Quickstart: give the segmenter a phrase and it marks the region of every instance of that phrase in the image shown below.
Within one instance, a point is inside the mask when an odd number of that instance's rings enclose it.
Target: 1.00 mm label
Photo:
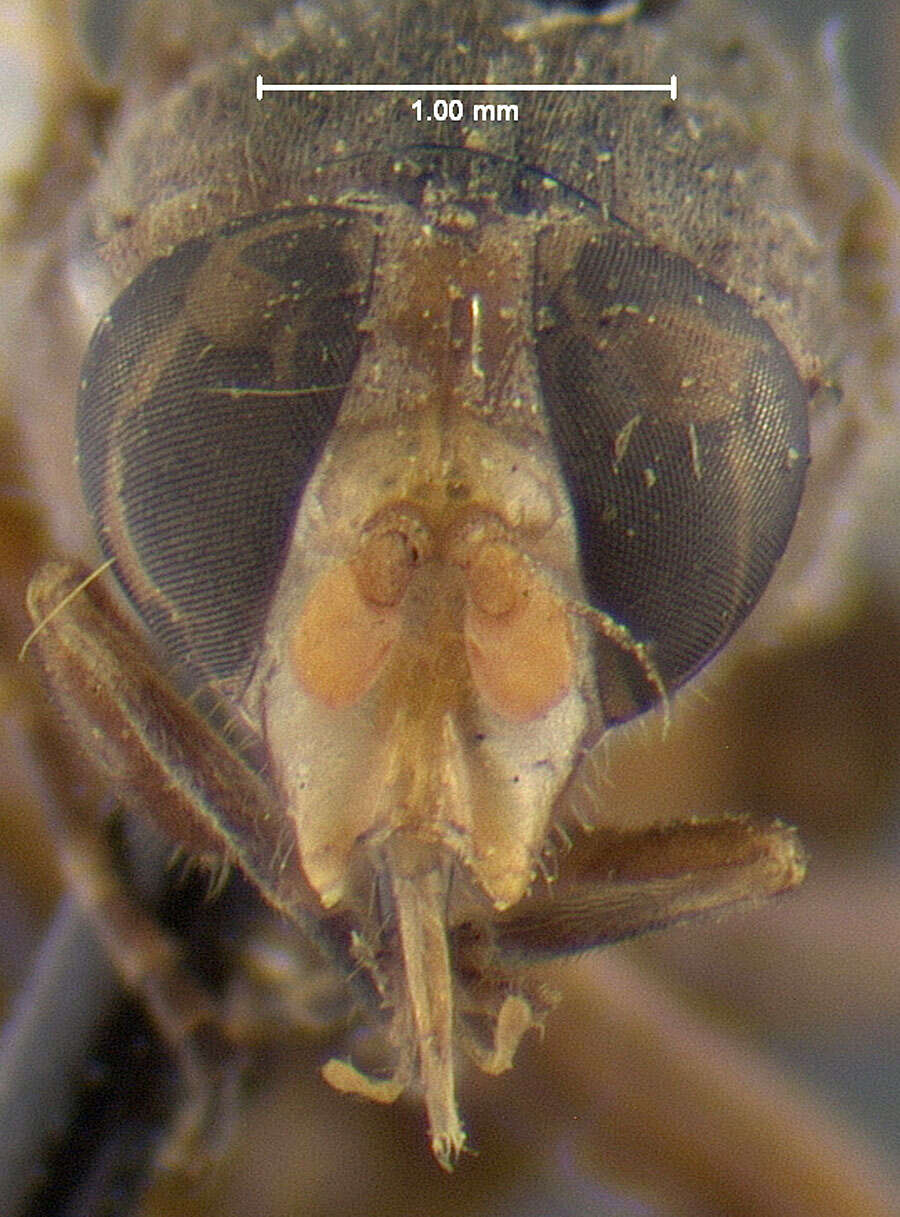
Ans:
[[[443,98],[434,98],[428,106],[419,98],[410,105],[418,121],[462,121],[466,116],[466,108],[464,102],[458,98],[447,99]],[[518,105],[505,103],[472,103],[472,120],[476,122],[495,122],[518,121]]]

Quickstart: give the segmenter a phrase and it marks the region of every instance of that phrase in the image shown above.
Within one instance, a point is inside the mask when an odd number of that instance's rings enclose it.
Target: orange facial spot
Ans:
[[[344,563],[323,573],[313,585],[294,627],[289,642],[289,661],[295,677],[306,691],[326,706],[336,709],[348,707],[359,701],[372,686],[380,673],[400,630],[401,616],[399,609],[371,603],[362,593],[350,563]]]
[[[549,583],[510,545],[499,541],[482,544],[466,571],[468,597],[465,620],[465,641],[471,675],[479,695],[490,708],[512,722],[527,722],[542,716],[563,697],[572,684],[574,665],[572,632],[564,605]]]

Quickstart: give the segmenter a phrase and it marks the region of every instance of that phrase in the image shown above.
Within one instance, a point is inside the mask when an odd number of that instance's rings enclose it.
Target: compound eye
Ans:
[[[761,595],[788,540],[800,502],[808,458],[808,393],[783,345],[745,301],[699,271],[687,259],[659,250],[620,230],[594,230],[575,224],[547,231],[539,243],[535,305],[537,353],[547,416],[575,512],[584,582],[589,602],[624,627],[644,649],[667,692],[685,682],[728,640]],[[660,692],[624,649],[599,640],[600,686],[608,721],[625,720],[649,706]]]
[[[94,334],[84,364],[78,408],[78,449],[83,487],[102,547],[149,630],[175,658],[211,677],[233,676],[251,660],[283,558],[298,501],[332,425],[356,363],[375,253],[375,230],[369,221],[337,208],[290,209],[237,221],[210,236],[192,239],[150,265],[123,291]]]

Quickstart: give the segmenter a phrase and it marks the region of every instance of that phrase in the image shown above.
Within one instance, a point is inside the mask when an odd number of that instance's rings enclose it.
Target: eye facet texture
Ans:
[[[547,233],[539,243],[536,300],[536,344],[545,408],[576,515],[583,574],[589,601],[628,628],[636,641],[644,643],[667,691],[683,683],[723,645],[759,598],[790,535],[801,495],[808,458],[807,394],[783,345],[745,302],[697,270],[687,259],[656,249],[621,229],[589,233],[576,224]],[[637,668],[600,642],[600,664],[615,663],[631,685],[634,703],[607,707],[607,720],[631,717],[656,696]]]
[[[372,226],[336,208],[292,209],[233,223],[211,237],[191,240],[149,266],[122,293],[94,335],[84,366],[78,412],[79,457],[85,494],[105,553],[116,558],[119,576],[152,633],[176,657],[212,676],[230,676],[249,659],[264,620],[299,497],[330,431],[356,361],[374,250]]]

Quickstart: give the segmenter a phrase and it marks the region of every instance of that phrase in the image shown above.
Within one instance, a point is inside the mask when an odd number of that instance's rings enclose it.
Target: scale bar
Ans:
[[[261,74],[256,76],[256,99],[261,101],[265,92],[440,92],[447,93],[470,92],[666,92],[673,101],[677,100],[677,76],[673,73],[668,84],[536,84],[532,83],[510,84],[359,84],[318,83],[312,84],[265,83]]]

